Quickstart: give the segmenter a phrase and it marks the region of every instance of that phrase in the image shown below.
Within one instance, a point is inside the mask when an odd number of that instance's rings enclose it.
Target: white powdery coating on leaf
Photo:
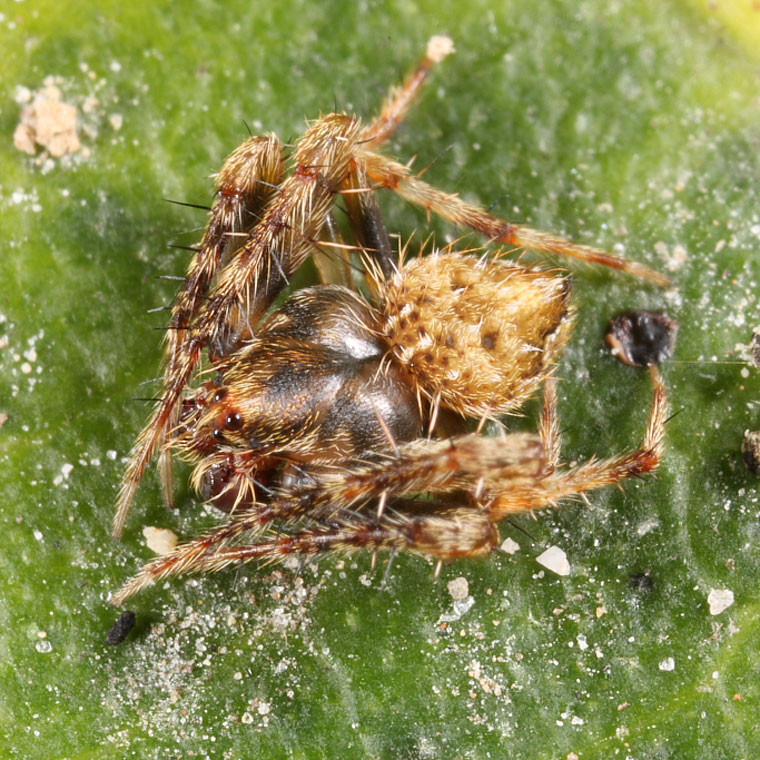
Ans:
[[[561,576],[567,576],[571,573],[571,568],[565,552],[560,548],[556,546],[551,546],[535,559],[537,562],[544,567],[554,573]]]
[[[711,589],[708,595],[707,600],[709,607],[710,614],[714,616],[719,614],[734,604],[734,592],[728,589]]]
[[[662,671],[667,671],[667,672],[675,670],[675,660],[673,657],[669,657],[659,663],[659,669]]]
[[[146,541],[146,545],[155,553],[159,555],[163,555],[168,553],[176,547],[178,540],[177,535],[172,531],[168,529],[163,529],[152,526],[147,526],[143,528],[143,535]]]

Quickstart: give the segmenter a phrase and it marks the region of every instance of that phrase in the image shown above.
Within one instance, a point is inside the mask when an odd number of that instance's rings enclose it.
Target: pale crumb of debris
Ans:
[[[517,542],[510,538],[506,538],[500,547],[502,551],[510,555],[515,553],[520,550],[520,546]]]
[[[643,536],[647,534],[656,528],[659,527],[660,523],[658,519],[653,517],[650,517],[640,522],[637,526],[636,531],[638,536]]]
[[[98,98],[94,96],[88,96],[84,101],[82,105],[82,111],[87,114],[93,113],[97,110],[100,105],[100,102]]]
[[[566,760],[579,760],[579,756],[576,752],[571,752],[567,754]]]
[[[261,715],[266,715],[271,711],[271,707],[269,703],[261,701],[258,706],[258,713]]]
[[[675,660],[673,657],[669,657],[659,663],[659,669],[662,671],[667,671],[667,672],[675,670]]]
[[[0,428],[2,428],[7,422],[9,418],[9,417],[8,413],[4,412],[0,412]]]
[[[719,614],[734,604],[734,592],[728,589],[711,589],[708,595],[707,600],[709,607],[710,614],[714,616]]]
[[[455,52],[454,44],[451,38],[447,36],[437,36],[430,37],[427,45],[426,56],[435,63],[439,63],[448,55]]]
[[[565,552],[560,548],[556,546],[551,546],[535,559],[537,562],[544,567],[554,573],[561,576],[566,576],[570,574],[571,568]]]
[[[19,123],[15,129],[13,138],[15,148],[30,155],[35,155],[35,149],[34,130],[29,126],[23,123]]]
[[[115,131],[119,131],[123,125],[123,114],[115,113],[110,115],[108,119],[111,126]]]
[[[15,102],[21,105],[28,103],[31,99],[33,94],[29,88],[22,85],[17,85],[14,97]]]
[[[178,537],[173,531],[152,526],[147,526],[143,528],[143,534],[147,547],[156,554],[163,555],[172,551],[176,546],[178,542]]]
[[[624,702],[617,706],[617,710],[620,711],[621,711],[627,707],[631,705],[630,704],[629,702]]]
[[[465,599],[469,593],[469,587],[467,579],[461,576],[454,579],[447,584],[448,591],[454,600],[457,601]]]
[[[48,86],[37,92],[32,103],[22,109],[19,123],[14,133],[14,147],[33,156],[36,150],[35,144],[44,147],[52,157],[56,158],[79,151],[82,147],[77,135],[77,107],[61,102],[61,91],[56,86]]]
[[[688,257],[688,253],[685,247],[679,244],[673,248],[671,260],[667,263],[670,270],[674,270],[680,267],[684,263],[685,263]]]
[[[250,713],[250,712],[245,711],[242,715],[240,719],[241,723],[245,724],[249,724],[253,723],[254,718],[253,717]]]
[[[607,613],[606,607],[602,606],[598,606],[595,611],[596,617],[600,618]]]

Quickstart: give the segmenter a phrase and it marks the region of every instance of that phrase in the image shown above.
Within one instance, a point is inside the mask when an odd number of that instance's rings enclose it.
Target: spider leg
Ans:
[[[247,233],[276,193],[284,172],[282,150],[278,140],[271,135],[249,138],[229,156],[216,178],[216,197],[209,215],[209,221],[197,253],[190,265],[184,285],[177,295],[167,336],[164,382],[167,396],[157,405],[132,450],[119,493],[112,531],[115,539],[121,536],[136,488],[155,450],[161,449],[160,465],[161,479],[165,502],[171,505],[171,455],[165,444],[167,431],[176,424],[176,405],[200,357],[200,348],[189,345],[192,320],[206,298],[215,276],[241,246]]]
[[[425,56],[415,69],[408,75],[400,87],[392,89],[379,114],[372,122],[363,128],[359,139],[366,149],[373,149],[390,139],[406,115],[420,91],[431,69],[448,55],[454,52],[454,42],[447,36],[434,36],[428,42]]]
[[[652,365],[650,372],[654,387],[654,395],[645,437],[640,446],[633,451],[602,460],[593,459],[567,470],[555,470],[536,483],[508,488],[494,495],[487,509],[494,521],[498,521],[515,512],[538,509],[546,506],[553,505],[566,498],[581,495],[586,491],[618,484],[623,480],[652,472],[657,468],[662,454],[668,406],[664,384],[658,369]]]
[[[412,174],[409,167],[376,153],[360,148],[356,160],[363,163],[370,179],[379,186],[393,190],[406,200],[437,214],[454,223],[464,225],[482,234],[491,241],[529,249],[543,253],[574,258],[587,263],[601,265],[620,270],[663,286],[672,286],[671,281],[660,273],[634,261],[623,260],[589,246],[573,243],[562,238],[504,221],[475,206],[464,201],[455,194],[446,193],[431,186]]]
[[[346,245],[334,212],[330,211],[328,215],[322,232],[320,236],[320,245],[316,248],[313,258],[321,284],[337,284],[353,289],[353,279],[351,270],[350,245]]]
[[[389,278],[397,268],[390,240],[376,194],[372,189],[364,167],[360,164],[353,164],[342,197],[346,204],[350,225],[356,239],[362,249],[370,270],[376,266],[385,279]],[[375,278],[370,271],[370,287],[375,288]]]
[[[288,552],[309,553],[307,536],[315,536],[313,547],[343,548],[399,548],[446,559],[482,552],[495,535],[491,517],[478,503],[453,506],[419,502],[429,512],[414,515],[411,506],[403,510],[388,507],[378,520],[375,495],[386,490],[391,498],[402,498],[417,493],[429,493],[439,497],[448,494],[461,501],[461,492],[473,492],[482,480],[487,493],[510,482],[515,487],[538,486],[545,473],[541,442],[533,435],[516,434],[497,439],[468,434],[444,441],[420,440],[400,446],[398,454],[336,472],[312,484],[305,484],[276,491],[269,503],[243,507],[231,520],[210,533],[186,543],[145,565],[111,600],[115,605],[161,578],[200,571],[242,560],[237,543],[246,536],[259,536],[275,524],[298,526],[305,522],[310,526],[291,537],[279,536],[273,541],[257,543],[249,552],[248,559],[263,557],[278,558]],[[303,545],[291,540],[300,536],[306,541]],[[340,531],[332,530],[336,524],[342,526]]]
[[[543,405],[539,429],[539,433],[546,457],[549,472],[553,472],[558,467],[561,449],[561,441],[557,408],[557,380],[552,374],[545,378],[543,388]]]
[[[156,582],[174,576],[221,570],[229,566],[259,560],[270,562],[279,561],[291,555],[306,557],[326,553],[365,550],[402,550],[446,560],[489,554],[499,542],[497,528],[484,512],[468,507],[448,507],[428,514],[418,515],[394,512],[377,523],[361,515],[342,519],[338,525],[303,529],[291,535],[280,533],[273,538],[252,544],[230,545],[205,545],[193,542],[194,552],[176,550],[147,564],[110,599],[111,604],[118,606],[135,593]]]

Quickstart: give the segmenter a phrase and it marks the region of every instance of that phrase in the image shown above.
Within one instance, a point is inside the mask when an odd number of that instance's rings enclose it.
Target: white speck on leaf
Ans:
[[[565,552],[557,546],[551,546],[535,559],[537,562],[544,567],[554,573],[561,576],[567,576],[571,573],[571,568]]]
[[[734,604],[734,593],[729,589],[711,589],[708,595],[707,600],[709,607],[710,614],[714,616],[719,614]]]

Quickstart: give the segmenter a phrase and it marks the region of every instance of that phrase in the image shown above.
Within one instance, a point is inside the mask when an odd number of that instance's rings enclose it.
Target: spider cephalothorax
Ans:
[[[297,144],[288,174],[279,142],[274,137],[250,138],[230,156],[218,176],[218,193],[207,228],[173,308],[162,397],[132,453],[120,495],[113,533],[120,536],[138,483],[151,457],[158,451],[167,500],[171,493],[171,453],[194,464],[193,483],[203,498],[234,514],[222,527],[151,562],[111,600],[117,604],[142,587],[166,575],[217,569],[236,562],[351,549],[404,549],[441,560],[485,554],[498,544],[497,523],[512,513],[552,505],[564,498],[654,470],[661,452],[666,404],[663,384],[654,368],[655,395],[644,443],[631,453],[562,470],[553,371],[575,321],[568,278],[557,272],[506,261],[503,252],[434,250],[424,256],[394,256],[373,191],[382,186],[456,223],[467,225],[493,241],[606,265],[665,285],[667,279],[641,265],[506,222],[424,183],[406,167],[374,151],[393,134],[433,65],[454,49],[448,38],[433,38],[422,62],[390,97],[378,118],[365,126],[356,117],[333,113],[314,122]],[[538,433],[485,436],[470,431],[473,424],[514,412],[543,387],[544,409]],[[271,306],[302,262],[313,254],[324,284],[296,291],[273,311]],[[331,207],[342,196],[356,243],[346,246],[336,228]],[[364,278],[359,286],[352,270],[361,261]],[[213,378],[197,387],[200,371]]]

